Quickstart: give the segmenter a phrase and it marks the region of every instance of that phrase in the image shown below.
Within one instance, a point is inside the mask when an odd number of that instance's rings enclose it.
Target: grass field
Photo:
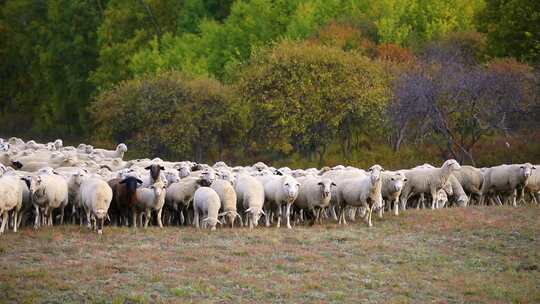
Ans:
[[[37,231],[26,229],[16,234],[10,232],[0,238],[0,303],[45,302],[51,303],[90,302],[135,303],[139,302],[256,303],[540,303],[540,208],[532,206],[519,208],[499,207],[410,211],[397,217],[391,216],[375,221],[373,229],[359,222],[342,228],[333,224],[311,227],[296,227],[292,230],[259,228],[252,231],[245,229],[220,229],[213,233],[186,228],[169,227],[162,229],[137,230],[106,227],[102,237],[77,226],[54,227]]]

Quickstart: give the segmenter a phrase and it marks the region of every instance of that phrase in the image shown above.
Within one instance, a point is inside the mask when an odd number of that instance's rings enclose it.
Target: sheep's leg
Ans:
[[[383,205],[379,207],[378,212],[378,216],[381,220],[383,218],[384,208],[385,204],[383,201]]]
[[[240,226],[241,227],[245,226],[244,225],[242,218],[242,216],[238,215],[237,217],[239,218]]]
[[[514,191],[512,193],[510,197],[512,201],[512,205],[513,207],[517,207],[517,191],[515,188]]]
[[[13,211],[14,211],[14,216],[13,227],[13,231],[16,232],[17,232],[18,220],[18,212],[15,208]]]
[[[134,208],[132,208],[132,220],[133,228],[137,228],[137,216],[136,212]]]
[[[60,225],[63,225],[64,217],[64,213],[65,215],[64,211],[65,207],[61,207],[60,213],[61,211],[60,221]]]
[[[287,228],[289,229],[293,228],[292,227],[290,223],[290,208],[291,210],[292,203],[287,203],[286,208],[285,217],[286,215]]]
[[[144,227],[145,229],[148,228],[148,224],[150,220],[151,216],[151,210],[149,209],[146,210],[145,222]],[[141,221],[142,219],[142,214],[143,214],[141,211]]]
[[[281,221],[282,215],[282,210],[281,205],[278,205],[277,222],[276,228],[280,228]]]
[[[39,228],[39,224],[40,216],[39,207],[36,205],[34,205],[35,212],[36,214],[35,213],[34,224],[34,229],[38,229]]]
[[[330,208],[330,213],[332,218],[336,221],[340,220],[338,219],[335,207],[335,205],[332,205]]]
[[[373,226],[372,223],[372,219],[373,205],[372,207],[368,207],[367,209],[368,215],[367,213],[368,223],[368,227],[372,227]]]
[[[270,218],[272,214],[273,213],[269,210],[268,210],[265,215],[265,223],[266,227],[270,227],[271,223],[270,225]]]
[[[495,201],[498,205],[502,206],[503,204],[499,196],[497,196],[499,195],[495,196]]]
[[[199,219],[199,214],[198,210],[194,210],[194,214],[193,223],[196,228],[200,228]]]
[[[5,227],[8,221],[8,211],[2,211],[2,223],[0,227],[0,234],[3,234],[5,230]]]
[[[88,229],[92,229],[92,223],[91,214],[90,210],[85,210],[86,214],[87,223],[87,227]]]
[[[162,217],[162,212],[163,208],[162,208],[157,211],[157,218],[158,226],[161,228],[163,228]]]

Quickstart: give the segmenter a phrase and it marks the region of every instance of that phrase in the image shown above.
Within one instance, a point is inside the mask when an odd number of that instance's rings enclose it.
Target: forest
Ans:
[[[16,136],[44,141],[62,138],[67,144],[81,142],[112,148],[119,142],[127,143],[129,156],[212,162],[219,160],[241,164],[260,159],[287,166],[317,166],[341,164],[367,166],[376,162],[392,168],[451,158],[477,166],[526,161],[540,164],[540,1],[515,0],[177,0],[1,0],[0,5],[0,137]]]

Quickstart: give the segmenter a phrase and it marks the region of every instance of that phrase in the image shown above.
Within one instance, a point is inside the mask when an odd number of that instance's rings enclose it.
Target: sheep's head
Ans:
[[[158,164],[153,164],[149,166],[144,169],[149,170],[150,170],[150,174],[153,180],[155,181],[159,179],[160,174],[161,170],[165,170],[166,169],[162,166]]]
[[[297,180],[290,176],[286,176],[283,182],[283,189],[285,192],[287,196],[288,201],[293,201],[297,198],[299,190],[300,184]]]
[[[143,183],[142,180],[132,176],[128,176],[118,183],[121,184],[125,184],[128,193],[135,193],[137,187]]]
[[[249,213],[249,214],[251,221],[255,227],[258,226],[258,222],[261,216],[266,214],[264,212],[261,208],[255,207],[251,207],[246,210],[245,209],[245,213]]]
[[[368,171],[370,173],[371,181],[374,183],[380,180],[380,175],[383,170],[384,172],[384,170],[381,165],[376,164],[369,168]]]
[[[521,175],[525,180],[529,178],[532,174],[532,170],[535,170],[536,168],[536,167],[529,163],[525,163],[525,164],[520,165],[520,173]]]
[[[232,184],[234,185],[235,180],[235,176],[234,175],[230,170],[226,169],[223,169],[218,172],[220,178],[224,180],[228,181]]]
[[[447,160],[443,163],[442,168],[446,168],[450,170],[451,171],[456,171],[460,169],[461,169],[461,167],[459,163],[455,160],[454,159],[451,159]]]
[[[74,184],[79,186],[81,185],[83,180],[86,176],[87,174],[87,170],[86,172],[84,168],[83,170],[77,170],[79,171],[72,175],[72,179]]]
[[[437,193],[436,204],[437,208],[441,208],[445,206],[445,205],[448,201],[448,196],[445,190],[444,189],[440,189]]]
[[[260,172],[263,171],[263,170],[268,168],[268,166],[262,162],[258,162],[252,166],[256,170]]]
[[[119,152],[123,153],[127,152],[128,149],[126,144],[122,143],[121,143],[117,146],[116,151]]]
[[[158,181],[151,185],[149,188],[152,189],[156,197],[162,197],[162,196],[165,192],[166,186],[166,182],[158,180]]]
[[[164,174],[167,181],[168,186],[169,185],[180,181],[180,179],[179,175],[175,172],[165,171]]]
[[[179,177],[182,178],[188,177],[191,173],[191,168],[189,164],[181,163],[177,168],[177,169],[179,172]]]
[[[320,188],[321,193],[323,198],[329,198],[331,194],[331,189],[332,187],[336,187],[336,184],[329,179],[322,179],[318,184]]]
[[[390,182],[392,186],[394,192],[398,192],[401,191],[404,185],[407,181],[407,179],[403,173],[401,172],[396,172],[396,173],[391,175],[390,178]]]
[[[201,179],[205,182],[202,182],[208,185],[208,186],[212,184],[215,181],[216,177],[216,172],[212,169],[206,169],[201,172]]]
[[[203,225],[210,227],[210,228],[212,231],[216,230],[216,224],[221,224],[221,222],[216,218],[208,217],[202,220]]]
[[[59,150],[59,149],[63,147],[63,141],[61,139],[57,139],[54,141],[54,145],[55,149]]]
[[[33,175],[35,176],[27,176],[22,178],[26,183],[30,192],[30,193],[34,193],[40,189],[42,185],[42,177],[38,175]]]

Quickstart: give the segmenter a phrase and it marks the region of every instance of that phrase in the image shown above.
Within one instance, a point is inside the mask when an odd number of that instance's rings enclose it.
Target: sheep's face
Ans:
[[[331,192],[331,187],[334,186],[335,188],[336,184],[335,183],[330,181],[330,180],[325,179],[318,183],[323,198],[330,198]]]
[[[185,165],[183,166],[182,166],[178,169],[180,178],[183,178],[188,177],[191,173],[190,167],[186,165]]]
[[[204,180],[205,183],[209,185],[213,183],[214,182],[216,178],[216,174],[215,171],[211,170],[204,170],[201,174],[201,179]]]
[[[371,180],[373,183],[379,181],[381,172],[384,170],[380,165],[374,165],[368,169],[368,172],[370,172]]]
[[[150,190],[151,188],[153,190],[156,197],[161,197],[165,192],[166,187],[166,183],[159,181],[150,186]]]
[[[442,189],[438,191],[436,200],[436,204],[437,208],[441,208],[445,206],[445,205],[448,201],[448,197],[446,191],[445,191]]]
[[[63,147],[63,141],[61,139],[57,139],[56,141],[55,139],[54,146],[57,149],[59,149]]]
[[[444,184],[442,189],[440,190],[443,190],[447,195],[451,196],[453,195],[453,191],[452,184],[449,182],[448,182]]]
[[[94,147],[91,145],[86,145],[85,148],[86,153],[88,154],[92,154],[93,152]]]
[[[300,185],[296,180],[292,179],[287,179],[283,184],[283,188],[286,194],[289,201],[291,200],[295,200],[298,195],[298,193]]]
[[[448,168],[451,171],[456,171],[461,169],[461,167],[459,163],[455,160],[454,159],[450,159],[446,161],[445,161],[443,165],[444,168]]]
[[[216,228],[217,223],[222,223],[216,218],[212,218],[208,217],[204,219],[203,218],[202,222],[204,226],[205,227],[209,227],[212,231],[217,229]]]
[[[529,163],[526,163],[520,166],[520,171],[521,175],[524,179],[528,179],[532,174],[532,170],[533,170],[537,169]]]
[[[467,196],[465,195],[463,195],[459,197],[457,201],[458,206],[462,207],[466,207],[468,204],[469,200]]]
[[[219,173],[220,178],[224,180],[228,181],[232,184],[234,184],[235,180],[234,174],[231,171],[227,170],[221,170]]]
[[[125,143],[121,143],[117,146],[116,150],[119,152],[127,152],[128,148],[127,150],[127,145],[123,144]]]
[[[393,189],[394,192],[398,192],[401,191],[404,185],[407,180],[403,174],[402,173],[398,173],[390,177],[390,179]]]
[[[40,189],[42,185],[42,180],[41,176],[37,175],[38,176],[32,176],[32,177],[28,179],[27,184],[30,192],[33,193],[34,193]]]
[[[166,171],[168,172],[164,172],[168,185],[175,183],[180,181],[180,178],[177,173],[176,175],[174,172],[172,172]]]
[[[80,186],[83,180],[86,175],[85,172],[81,171],[76,173],[75,173],[72,178],[73,178],[73,183],[78,186]]]

